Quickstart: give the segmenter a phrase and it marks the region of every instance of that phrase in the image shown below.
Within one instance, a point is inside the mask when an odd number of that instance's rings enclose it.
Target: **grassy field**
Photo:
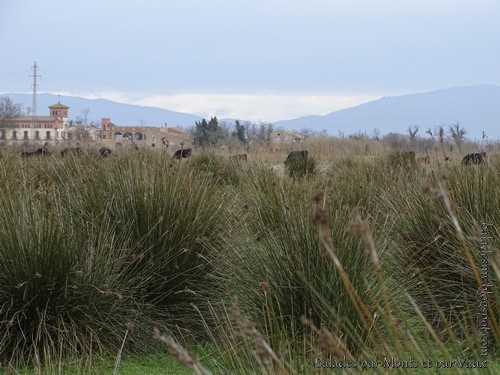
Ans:
[[[495,374],[499,372],[500,232],[500,162],[492,155],[484,165],[462,166],[460,154],[442,162],[438,144],[430,164],[417,161],[403,153],[388,151],[378,143],[320,139],[308,144],[309,158],[283,166],[284,154],[249,153],[249,162],[238,162],[214,151],[196,152],[190,159],[171,164],[168,155],[143,150],[112,155],[104,159],[92,154],[22,158],[6,151],[0,162],[0,367],[5,373],[94,374],[206,374],[415,373],[468,373]]]

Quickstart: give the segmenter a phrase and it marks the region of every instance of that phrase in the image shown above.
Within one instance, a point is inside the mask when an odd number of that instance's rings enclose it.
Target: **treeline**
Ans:
[[[239,143],[243,145],[251,143],[269,144],[271,134],[274,129],[272,123],[266,123],[262,122],[258,124],[249,122],[242,123],[237,119],[234,124],[224,121],[220,121],[215,117],[211,117],[209,121],[205,119],[196,122],[194,126],[188,129],[196,146],[203,147],[207,147],[219,145],[225,145],[235,143]]]

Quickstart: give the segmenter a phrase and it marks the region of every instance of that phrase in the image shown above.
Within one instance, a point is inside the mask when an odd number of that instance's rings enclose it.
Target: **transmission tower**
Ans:
[[[31,113],[32,111],[32,116],[36,116],[37,114],[37,86],[38,88],[37,79],[42,77],[41,76],[37,74],[38,68],[36,61],[35,63],[34,61],[34,65],[32,66],[33,74],[29,76],[33,78],[32,88],[33,90],[32,106]]]

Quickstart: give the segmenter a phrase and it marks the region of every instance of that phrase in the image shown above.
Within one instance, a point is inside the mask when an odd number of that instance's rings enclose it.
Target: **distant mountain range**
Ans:
[[[327,129],[330,134],[334,135],[340,131],[349,134],[361,132],[369,135],[377,128],[382,135],[392,132],[408,134],[408,128],[415,125],[421,128],[418,135],[424,136],[427,129],[435,130],[438,126],[443,126],[445,131],[449,131],[449,126],[457,123],[467,131],[466,137],[470,139],[481,139],[483,130],[490,140],[500,140],[500,87],[491,85],[480,85],[476,86],[464,86],[423,93],[418,93],[392,97],[386,97],[350,108],[323,115],[302,117],[297,119],[275,122],[274,126],[298,130],[302,128],[319,129]]]
[[[306,128],[313,130],[327,130],[330,135],[364,133],[371,135],[376,128],[382,136],[391,132],[407,134],[409,126],[418,126],[422,129],[419,134],[423,136],[428,128],[434,130],[440,126],[448,130],[449,126],[458,123],[467,131],[466,136],[470,139],[480,140],[483,130],[490,140],[500,140],[500,87],[491,85],[457,87],[423,93],[418,93],[392,97],[386,97],[350,108],[323,115],[306,116],[295,119],[274,122],[274,127],[299,131]],[[158,108],[118,103],[104,99],[86,99],[77,97],[46,94],[39,94],[37,98],[37,115],[48,114],[48,106],[60,101],[70,107],[70,118],[83,117],[83,110],[88,109],[88,119],[99,123],[102,117],[110,117],[111,121],[119,125],[130,126],[146,125],[161,126],[165,124],[176,127],[190,127],[202,119],[198,116]],[[11,97],[14,102],[22,104],[24,109],[31,107],[32,99],[31,94],[4,94]]]
[[[115,102],[105,99],[88,99],[72,96],[60,96],[52,94],[43,93],[37,95],[37,115],[49,115],[49,106],[55,104],[59,101],[69,107],[69,119],[83,118],[85,110],[89,109],[87,117],[88,122],[93,121],[100,124],[101,118],[110,118],[113,123],[122,126],[163,126],[166,122],[169,126],[178,127],[186,127],[194,125],[198,121],[203,120],[199,116],[167,110],[162,108],[133,105]],[[22,104],[24,112],[32,106],[32,94],[18,94],[4,94],[11,98],[13,102]]]

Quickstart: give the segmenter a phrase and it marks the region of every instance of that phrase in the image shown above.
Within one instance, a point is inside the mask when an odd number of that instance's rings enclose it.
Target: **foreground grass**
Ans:
[[[332,371],[329,358],[357,364],[355,371],[372,360],[376,361],[368,373],[387,373],[385,359],[424,361],[482,360],[478,320],[477,269],[485,263],[480,253],[483,223],[490,222],[488,242],[492,252],[485,269],[493,293],[488,298],[487,312],[489,359],[494,362],[480,372],[493,374],[498,370],[500,258],[498,254],[498,211],[500,200],[498,165],[435,169],[397,160],[398,155],[370,160],[365,158],[342,158],[316,169],[316,173],[280,174],[260,162],[241,164],[208,152],[169,166],[158,154],[141,153],[102,160],[94,157],[21,160],[4,160],[0,172],[2,187],[0,225],[0,358],[5,370],[31,367],[40,362],[43,373],[114,373],[119,362],[119,373],[182,373],[168,355],[158,357],[158,347],[164,347],[191,372],[202,374],[303,374]],[[396,372],[436,373],[436,369],[408,369],[390,364]],[[452,372],[471,373],[455,363]],[[187,347],[193,358],[182,353],[181,345]],[[162,333],[151,338],[155,326]]]
[[[193,374],[190,370],[165,353],[159,353],[153,355],[131,356],[124,357],[120,362],[117,374],[126,375],[136,375],[140,374],[147,375],[174,375],[172,374],[186,375]],[[103,358],[94,360],[92,364],[82,363],[81,359],[75,359],[74,363],[61,364],[61,363],[50,366],[44,366],[40,368],[40,373],[47,374],[86,375],[103,375],[114,374],[116,362],[114,358]],[[34,367],[15,371],[6,369],[4,374],[32,375],[35,371]]]

